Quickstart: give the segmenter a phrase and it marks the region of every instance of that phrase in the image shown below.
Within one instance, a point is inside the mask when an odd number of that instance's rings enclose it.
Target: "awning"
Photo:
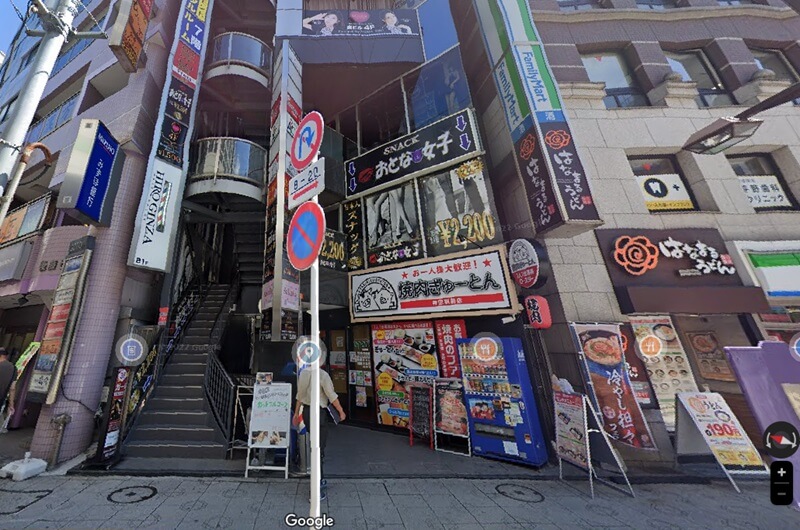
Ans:
[[[769,312],[769,304],[761,288],[748,286],[700,287],[665,287],[632,286],[614,288],[622,314],[641,313],[680,313],[703,314],[729,314]]]

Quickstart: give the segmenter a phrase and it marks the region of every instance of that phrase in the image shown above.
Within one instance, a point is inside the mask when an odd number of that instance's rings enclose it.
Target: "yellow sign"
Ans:
[[[394,385],[394,382],[392,378],[389,374],[384,372],[379,375],[377,381],[378,385],[378,389],[384,391],[391,391]]]
[[[420,359],[420,364],[423,369],[428,369],[435,370],[437,367],[437,361],[434,355],[428,354],[423,354]]]

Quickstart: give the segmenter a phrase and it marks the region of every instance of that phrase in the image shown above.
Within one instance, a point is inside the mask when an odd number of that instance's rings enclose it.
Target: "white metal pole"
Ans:
[[[319,431],[320,425],[320,362],[321,353],[319,337],[320,333],[319,324],[319,261],[317,257],[310,268],[310,298],[311,338],[320,355],[312,366],[311,399],[311,407],[310,420],[312,425],[311,434],[311,466],[310,489],[310,517],[319,517],[321,513],[320,505],[321,467],[320,435]],[[311,201],[318,203],[316,195]],[[318,160],[315,156],[313,164]]]
[[[34,117],[55,64],[78,9],[72,6],[76,0],[49,0],[49,7],[55,4],[54,11],[48,11],[40,2],[36,2],[45,30],[34,59],[30,66],[27,78],[17,99],[15,109],[4,130],[0,143],[0,195],[4,191],[18,155]],[[51,13],[60,23],[54,22],[49,16]]]

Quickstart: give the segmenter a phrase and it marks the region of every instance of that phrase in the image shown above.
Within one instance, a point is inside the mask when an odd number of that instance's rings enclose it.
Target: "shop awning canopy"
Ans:
[[[769,312],[769,304],[762,290],[758,287],[747,286],[705,287],[665,287],[632,286],[614,288],[623,314],[640,313],[681,313],[704,314],[729,314]]]

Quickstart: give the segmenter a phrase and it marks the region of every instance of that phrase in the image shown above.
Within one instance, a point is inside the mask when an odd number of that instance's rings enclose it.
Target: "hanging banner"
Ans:
[[[514,313],[519,307],[511,285],[503,247],[493,247],[482,251],[475,251],[445,260],[434,261],[428,260],[398,267],[388,267],[362,272],[350,272],[350,310],[354,322],[372,320],[382,317],[386,319],[407,316],[422,317],[442,313],[451,313],[457,316],[466,315]]]
[[[393,11],[379,10],[360,10],[356,11],[338,10],[303,10],[302,34],[306,36],[321,37],[368,37],[391,36],[420,36],[420,27],[416,9],[397,9]]]
[[[670,432],[675,431],[675,395],[680,392],[698,392],[698,388],[685,352],[670,317],[666,316],[631,316],[630,321],[636,339],[638,350],[645,365],[646,372],[652,384],[666,428]]]
[[[363,233],[364,227],[363,211],[361,200],[359,199],[352,201],[343,203],[344,230],[347,245],[346,252],[348,260],[348,270],[356,270],[364,268],[364,237]]]
[[[31,342],[24,352],[18,358],[15,363],[15,380],[21,379],[30,361],[40,350],[41,342]]]
[[[461,371],[456,339],[467,338],[466,329],[466,324],[464,320],[437,320],[435,323],[437,342],[439,350],[439,361],[441,377],[446,378],[456,378],[460,380],[461,376]]]
[[[248,447],[253,448],[287,448],[289,444],[290,425],[292,413],[291,407],[292,399],[292,388],[290,383],[276,383],[262,384],[258,383],[254,385],[253,402],[249,428]]]
[[[637,401],[642,409],[648,409],[657,408],[656,400],[650,383],[647,374],[645,365],[641,358],[636,353],[637,346],[632,327],[628,324],[622,324],[620,327],[620,336],[622,343],[628,375]]]
[[[403,322],[388,324],[375,324],[371,326],[372,332],[373,357],[378,407],[377,411],[379,424],[407,428],[409,419],[409,399],[405,383],[422,383],[431,384],[439,374],[433,323],[429,321],[421,322]]]
[[[434,428],[437,433],[466,437],[469,433],[468,420],[464,394],[463,381],[459,379],[450,379],[442,378],[435,381],[434,386],[435,414]]]
[[[471,109],[464,110],[345,162],[346,192],[348,198],[386,185],[396,181],[433,172],[447,165],[453,165],[481,154],[480,136],[475,125],[475,118]]]
[[[335,271],[344,272],[348,270],[346,246],[347,244],[347,238],[343,233],[326,228],[326,233],[322,248],[319,255],[319,266],[325,268]]]
[[[604,428],[608,435],[622,444],[637,448],[655,450],[656,446],[648,425],[635,398],[625,365],[618,324],[578,324],[574,322],[571,326],[576,343],[581,353],[589,379],[588,383],[602,416]]]
[[[148,163],[142,195],[139,205],[128,262],[130,266],[165,272],[170,270],[178,226],[179,206],[184,194],[187,161],[194,120],[203,62],[207,46],[208,36],[206,25],[207,16],[213,7],[213,0],[183,0],[178,16],[174,39],[169,58],[170,64],[161,97],[160,109],[157,113],[153,146]]]
[[[555,417],[555,444],[558,457],[584,469],[589,469],[589,442],[585,401],[585,395],[554,391]]]
[[[477,158],[462,164],[448,172],[434,175],[421,179],[419,184],[428,256],[441,255],[452,251],[482,248],[502,241],[499,218],[494,203],[494,199],[490,183],[485,173],[485,164],[482,158]]]
[[[102,459],[107,460],[116,455],[119,445],[121,441],[126,411],[125,403],[127,392],[131,368],[127,367],[118,367],[115,372],[114,384],[110,398],[109,406],[108,419],[105,431],[102,452]]]

